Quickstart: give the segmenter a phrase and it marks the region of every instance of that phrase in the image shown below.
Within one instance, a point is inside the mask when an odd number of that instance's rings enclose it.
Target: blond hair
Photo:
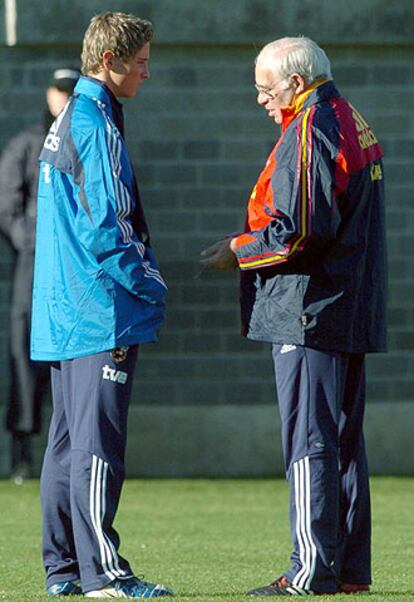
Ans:
[[[121,60],[128,60],[138,52],[144,45],[152,40],[153,34],[153,28],[152,23],[134,15],[117,12],[107,12],[93,16],[84,36],[81,58],[82,62],[82,73],[98,73],[102,67],[102,56],[105,51],[110,50]]]

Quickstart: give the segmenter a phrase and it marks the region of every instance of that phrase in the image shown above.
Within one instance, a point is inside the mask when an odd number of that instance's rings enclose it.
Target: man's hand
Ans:
[[[202,257],[201,262],[203,268],[234,269],[238,266],[236,255],[231,249],[231,243],[233,239],[231,237],[220,240],[201,252]]]

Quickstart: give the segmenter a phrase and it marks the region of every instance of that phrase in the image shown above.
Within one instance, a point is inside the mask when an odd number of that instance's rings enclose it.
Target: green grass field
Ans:
[[[288,485],[282,480],[128,480],[124,489],[116,525],[122,536],[121,552],[127,556],[136,572],[149,580],[160,580],[173,588],[177,598],[194,602],[212,600],[246,600],[245,593],[248,589],[269,582],[288,566],[290,550],[287,501]],[[373,512],[373,562],[374,582],[369,600],[378,601],[407,602],[414,599],[414,479],[374,478],[372,482]],[[31,481],[19,487],[0,480],[0,600],[46,600],[41,559],[39,481]],[[335,600],[352,600],[355,596],[336,595]],[[331,596],[320,596],[318,600],[332,600]]]

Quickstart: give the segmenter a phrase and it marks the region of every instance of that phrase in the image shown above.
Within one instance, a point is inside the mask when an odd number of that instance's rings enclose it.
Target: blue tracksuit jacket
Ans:
[[[36,360],[63,360],[93,354],[119,346],[155,341],[158,330],[164,320],[166,286],[160,273],[153,253],[134,175],[123,138],[123,122],[121,105],[104,84],[93,78],[81,77],[70,100],[49,131],[41,155],[38,202],[31,344],[31,359]]]

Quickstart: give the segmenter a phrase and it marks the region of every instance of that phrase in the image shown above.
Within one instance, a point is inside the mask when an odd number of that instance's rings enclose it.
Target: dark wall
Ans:
[[[339,5],[327,0],[278,1],[270,0],[211,1],[161,0],[154,2],[117,2],[40,0],[29,3],[17,0],[17,45],[6,47],[7,33],[4,28],[0,67],[0,148],[16,132],[38,119],[43,107],[43,92],[53,68],[78,62],[82,34],[91,16],[105,9],[128,10],[153,20],[157,34],[151,52],[151,77],[135,100],[125,103],[128,144],[137,173],[156,252],[170,288],[168,319],[159,344],[143,348],[137,374],[131,417],[132,424],[130,474],[265,474],[280,470],[280,461],[273,462],[275,430],[267,432],[265,425],[276,401],[268,346],[245,341],[239,335],[237,274],[199,273],[199,251],[225,233],[242,228],[246,203],[251,189],[279,132],[257,104],[253,82],[253,61],[261,45],[279,36],[309,34],[328,51],[338,88],[368,120],[384,148],[387,189],[388,242],[390,255],[390,353],[368,358],[368,395],[371,420],[366,426],[378,472],[410,472],[412,465],[398,459],[401,445],[410,445],[414,413],[414,268],[413,251],[414,211],[412,202],[414,178],[414,56],[412,3],[366,0]],[[1,368],[0,403],[5,403],[8,384],[8,305],[13,259],[6,243],[0,242],[0,362]],[[388,417],[392,416],[400,437],[390,440]],[[383,439],[382,455],[374,451],[379,435]],[[233,456],[226,447],[247,450]],[[259,423],[251,430],[252,410]],[[149,424],[155,436],[148,441]],[[216,433],[224,432],[224,444]],[[224,448],[221,454],[210,444]],[[258,446],[267,448],[255,456]],[[269,417],[276,424],[276,414]]]

